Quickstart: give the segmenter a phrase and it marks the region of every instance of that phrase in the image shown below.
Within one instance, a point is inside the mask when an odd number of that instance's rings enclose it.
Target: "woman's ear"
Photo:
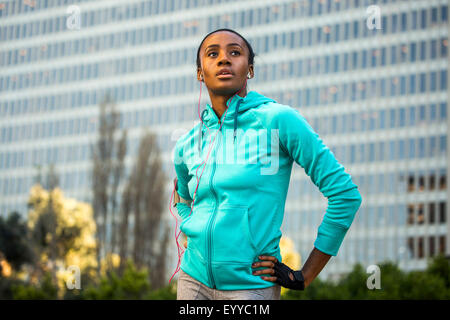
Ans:
[[[247,79],[250,79],[254,77],[253,65],[250,65],[249,67],[248,76],[247,74]]]
[[[202,71],[199,69],[197,71],[197,77],[199,81],[204,82],[203,75]]]

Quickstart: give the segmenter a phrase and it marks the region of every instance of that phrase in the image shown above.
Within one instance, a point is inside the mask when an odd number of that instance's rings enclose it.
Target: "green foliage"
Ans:
[[[339,281],[338,288],[341,297],[348,297],[352,299],[358,299],[356,300],[364,299],[368,290],[366,284],[367,279],[368,275],[365,271],[362,265],[358,263],[354,266],[352,271]]]
[[[388,261],[379,264],[381,275],[381,289],[368,289],[366,283],[369,275],[361,264],[356,264],[351,271],[337,282],[327,281],[316,278],[305,291],[287,290],[281,299],[318,300],[344,300],[377,299],[392,300],[415,299],[450,299],[450,290],[449,283],[450,265],[446,258],[438,256],[430,261],[426,270],[406,272],[399,269],[397,265]],[[171,284],[158,290],[151,290],[147,269],[138,270],[130,259],[121,277],[114,271],[102,277],[98,283],[91,283],[84,289],[67,291],[63,299],[131,299],[176,300],[176,285]],[[0,278],[0,294],[2,299],[57,299],[57,288],[52,282],[51,276],[48,272],[43,278],[39,286],[27,285],[21,281],[8,278]]]
[[[149,300],[176,300],[176,295],[177,297],[176,291],[176,287],[172,285],[168,285],[158,290],[151,291],[146,295],[144,299]]]
[[[96,300],[101,299],[113,300],[120,299],[143,299],[150,287],[148,279],[148,273],[145,269],[141,271],[137,270],[132,262],[129,260],[124,271],[123,275],[120,279],[114,270],[113,271],[100,279],[100,284],[97,286],[90,285],[83,293],[83,298]]]
[[[367,288],[367,280],[370,275],[366,273],[362,265],[356,264],[351,272],[346,275],[336,284],[330,281],[324,281],[319,278],[315,279],[305,291],[298,291],[288,290],[282,299],[289,300],[293,299],[312,300],[357,300],[374,299],[393,300],[416,299],[450,299],[450,263],[444,256],[437,256],[430,260],[426,271],[418,271],[404,272],[394,263],[387,261],[379,264],[381,288],[371,290]]]
[[[337,299],[336,294],[336,286],[330,282],[324,281],[317,277],[308,287],[305,291],[287,290],[286,294],[281,297],[282,300],[324,300]]]
[[[10,300],[14,298],[12,288],[19,285],[23,284],[23,282],[19,280],[11,278],[12,277],[5,278],[7,277],[2,277],[0,273],[0,300]]]
[[[138,270],[132,261],[128,260],[123,272],[119,277],[119,272],[113,270],[98,279],[94,278],[89,271],[92,266],[88,263],[81,275],[81,289],[65,290],[64,296],[58,295],[58,287],[54,282],[54,276],[49,272],[45,273],[38,284],[31,284],[24,280],[20,280],[18,276],[21,266],[33,262],[35,255],[32,250],[29,239],[28,229],[18,213],[11,213],[7,219],[0,217],[0,252],[15,271],[7,277],[0,272],[0,299],[58,299],[58,297],[66,299],[102,299],[106,300],[121,299],[176,300],[176,284],[173,283],[157,290],[152,289],[149,279],[149,270]],[[381,288],[371,290],[367,288],[367,280],[369,276],[364,266],[356,263],[351,271],[336,282],[315,279],[305,291],[287,290],[281,299],[308,300],[356,300],[375,299],[392,300],[415,299],[450,299],[450,263],[447,257],[440,255],[428,260],[427,270],[406,272],[401,270],[396,263],[388,261],[379,263]],[[68,226],[55,241],[64,243],[63,251],[72,250],[75,244],[72,239],[79,236],[81,228],[75,229]],[[41,225],[37,222],[35,230],[37,235],[47,223]],[[47,233],[43,231],[37,242],[46,240],[43,235]],[[82,262],[86,260],[89,255],[83,254]]]
[[[423,272],[413,271],[406,276],[406,280],[403,284],[401,289],[402,295],[402,299],[449,299],[449,290],[445,286],[445,281],[437,275],[431,274],[427,272]]]
[[[3,253],[6,259],[14,269],[18,270],[24,264],[33,262],[34,257],[30,242],[27,236],[28,232],[26,224],[22,219],[19,213],[13,212],[5,219],[0,216],[0,252]]]
[[[12,291],[13,299],[18,300],[52,300],[57,299],[57,290],[58,292],[57,286],[53,284],[51,274],[47,272],[43,277],[41,281],[39,286],[28,285],[26,284],[12,285]]]
[[[366,284],[364,287],[367,295],[367,299],[396,300],[402,299],[402,285],[406,282],[405,276],[406,274],[395,264],[391,262],[384,262],[379,265],[381,274],[381,289],[368,290]],[[365,280],[364,285],[367,280],[368,274],[366,274]]]
[[[443,279],[447,288],[449,288],[450,286],[450,266],[449,262],[445,257],[445,256],[441,254],[431,259],[430,259],[428,264],[427,271],[428,273],[436,275],[442,279]]]

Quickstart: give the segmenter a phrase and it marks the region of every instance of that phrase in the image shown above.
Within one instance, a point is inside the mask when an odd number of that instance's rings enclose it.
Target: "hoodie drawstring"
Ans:
[[[204,114],[207,114],[208,112],[208,110],[206,109],[204,109],[201,114],[201,124],[199,126],[199,133],[198,146],[198,150],[200,154],[201,152],[201,141],[203,137],[203,129],[202,131],[203,124],[203,120]]]
[[[235,143],[236,139],[237,122],[238,118],[238,114],[240,103],[243,101],[240,99],[237,104],[234,116],[234,128],[233,139],[233,143]]]
[[[234,144],[236,141],[236,135],[237,129],[238,113],[240,104],[242,101],[242,99],[241,99],[239,100],[238,100],[234,116],[234,127],[233,138]],[[199,127],[199,131],[198,148],[199,154],[201,151],[201,142],[204,134],[202,129],[203,123],[201,123]],[[203,122],[203,118],[206,113],[207,115],[208,110],[206,109],[204,109],[201,114],[201,119]]]

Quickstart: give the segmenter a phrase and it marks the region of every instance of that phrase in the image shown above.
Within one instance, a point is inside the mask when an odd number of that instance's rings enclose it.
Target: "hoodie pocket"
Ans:
[[[249,227],[248,207],[243,205],[225,205],[223,206],[219,206],[214,222],[212,234],[212,241],[213,255],[212,260],[215,262],[223,262],[252,263],[257,254],[257,250]]]
[[[209,217],[213,214],[214,210],[214,206],[202,206],[197,208],[186,218],[182,221],[180,225],[180,229],[188,238],[188,245],[187,249],[190,250],[195,251],[197,255],[206,260],[205,247],[207,239],[206,231]]]

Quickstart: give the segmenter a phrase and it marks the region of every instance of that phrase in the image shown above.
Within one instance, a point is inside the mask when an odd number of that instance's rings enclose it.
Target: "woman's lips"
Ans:
[[[219,74],[217,77],[220,79],[228,79],[233,77],[233,75],[231,74]]]

